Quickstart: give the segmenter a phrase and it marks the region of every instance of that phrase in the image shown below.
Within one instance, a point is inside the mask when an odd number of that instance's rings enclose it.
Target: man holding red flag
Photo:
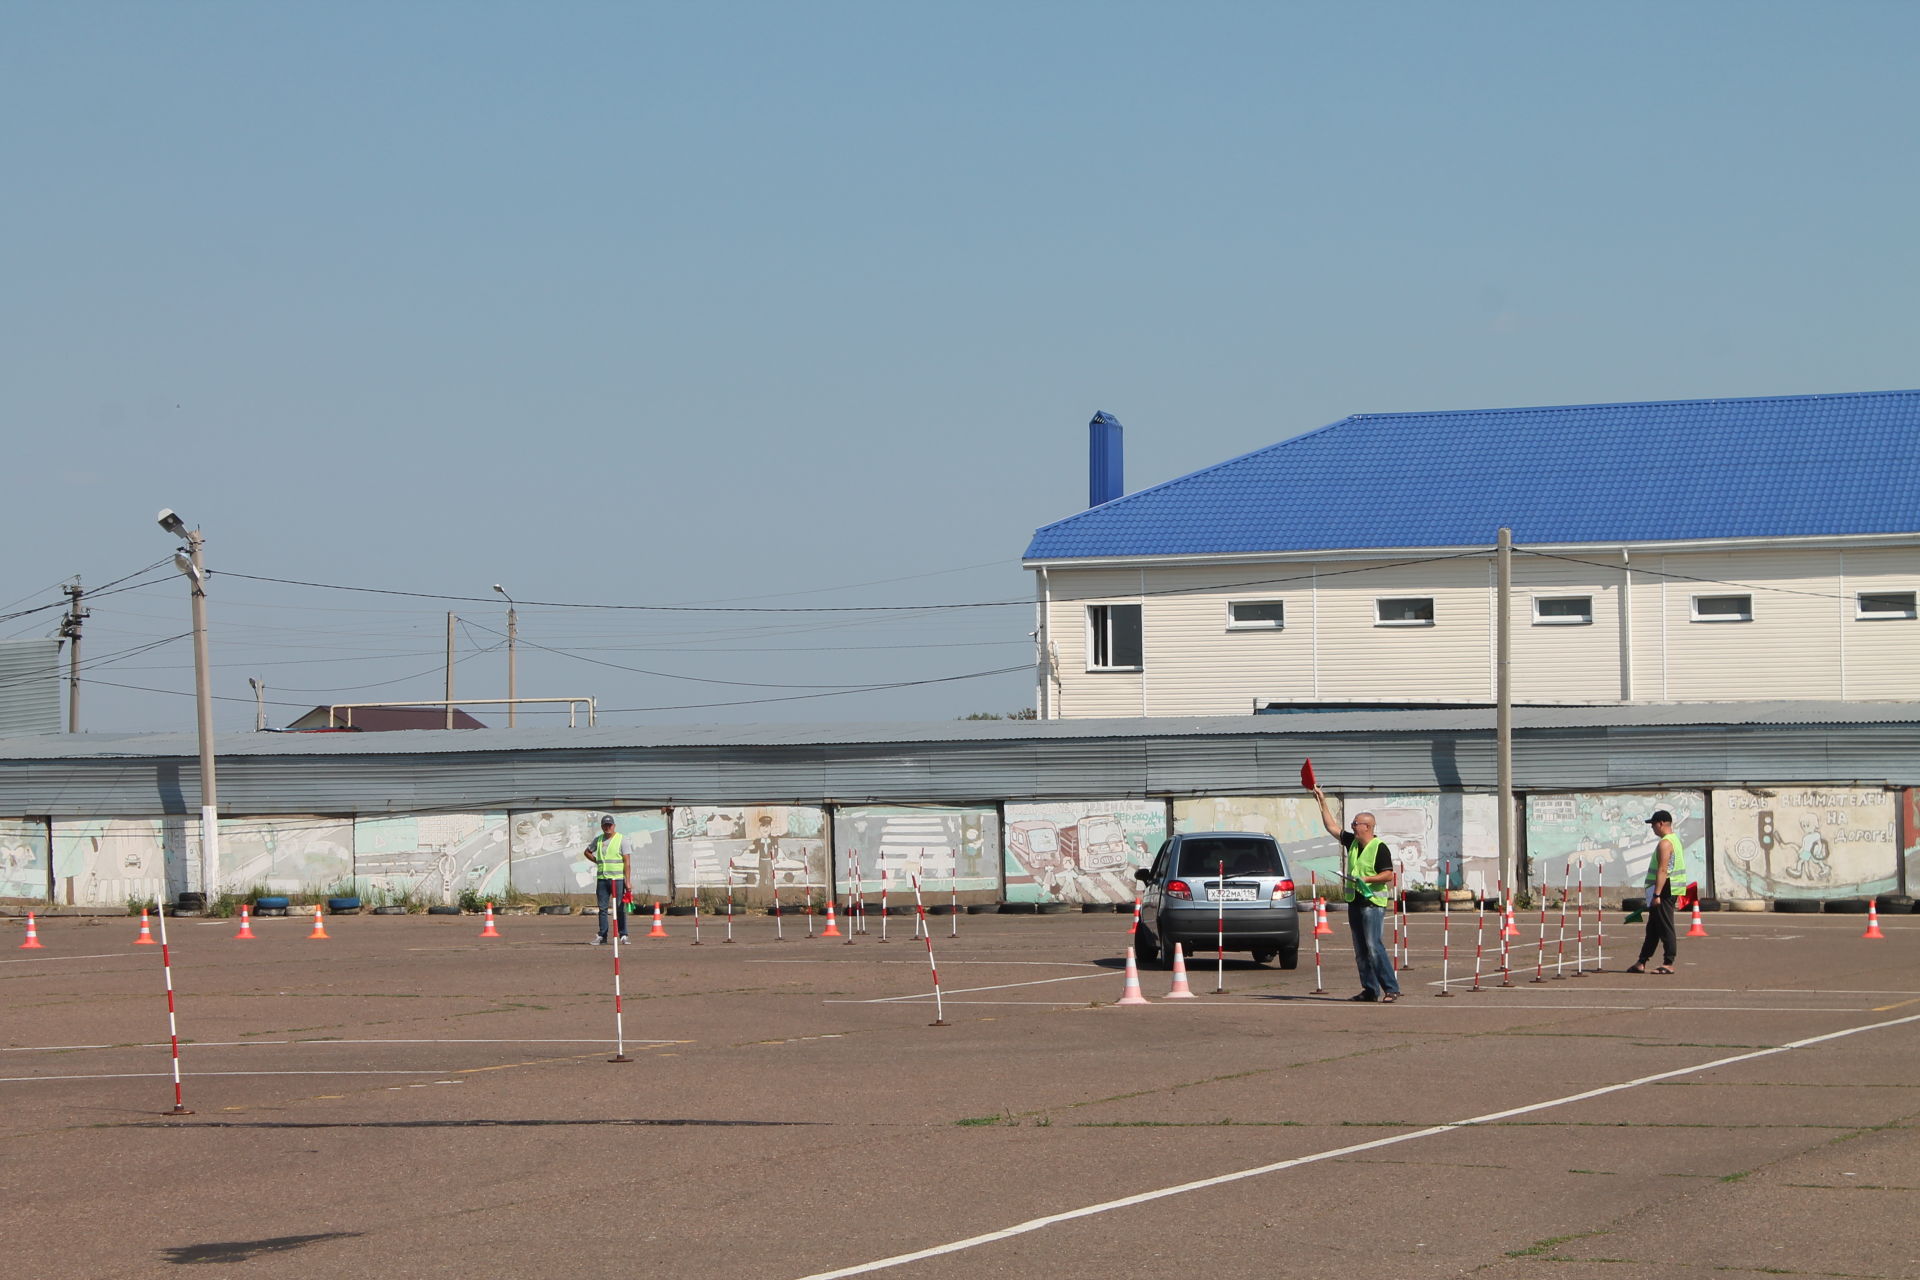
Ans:
[[[1392,888],[1397,878],[1387,846],[1375,834],[1375,815],[1364,812],[1354,815],[1350,831],[1335,819],[1325,793],[1316,785],[1311,787],[1326,831],[1340,841],[1345,853],[1341,878],[1342,896],[1348,904],[1348,921],[1363,991],[1349,999],[1356,1002],[1395,1002],[1401,990],[1383,937],[1385,910],[1392,898]],[[1310,764],[1303,767],[1303,779],[1312,779]]]

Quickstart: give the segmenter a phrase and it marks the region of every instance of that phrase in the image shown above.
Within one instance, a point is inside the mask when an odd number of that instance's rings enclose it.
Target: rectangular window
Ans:
[[[1692,620],[1698,622],[1752,622],[1751,595],[1701,595],[1692,597]]]
[[[1090,605],[1087,611],[1089,635],[1089,670],[1140,670],[1142,666],[1143,645],[1142,636],[1142,605]]]
[[[1920,615],[1916,609],[1916,591],[1899,592],[1862,592],[1857,595],[1857,618],[1864,620],[1911,620]]]
[[[1257,601],[1234,601],[1229,603],[1229,629],[1281,629],[1284,625],[1284,602],[1276,600]]]
[[[1591,624],[1593,620],[1592,601],[1591,596],[1534,596],[1534,625],[1576,625]]]
[[[1428,597],[1414,598],[1381,598],[1376,600],[1376,626],[1433,626],[1435,619],[1433,598]]]

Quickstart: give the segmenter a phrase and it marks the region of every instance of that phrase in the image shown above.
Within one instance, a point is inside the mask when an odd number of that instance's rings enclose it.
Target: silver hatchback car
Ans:
[[[1284,971],[1297,968],[1300,936],[1295,888],[1282,848],[1269,834],[1244,832],[1207,832],[1177,834],[1163,844],[1149,867],[1134,873],[1144,887],[1140,927],[1135,939],[1136,954],[1142,961],[1171,967],[1176,942],[1191,956],[1197,950],[1250,951],[1256,964],[1277,961]]]

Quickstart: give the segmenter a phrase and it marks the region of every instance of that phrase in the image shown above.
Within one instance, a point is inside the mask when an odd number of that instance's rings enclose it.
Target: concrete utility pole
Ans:
[[[451,730],[454,726],[454,706],[455,688],[454,665],[456,616],[449,611],[447,618],[445,684],[445,728]]]
[[[1499,530],[1496,552],[1497,582],[1496,659],[1496,716],[1499,866],[1509,893],[1518,886],[1516,852],[1513,839],[1513,807],[1510,645],[1511,639],[1511,530],[1504,526]]]
[[[256,704],[256,732],[264,731],[266,727],[266,715],[264,707],[264,683],[257,678],[249,677],[248,682],[254,692]]]
[[[189,530],[182,519],[170,509],[162,509],[156,520],[168,534],[185,539],[187,555],[175,554],[175,564],[190,581],[195,668],[201,802],[201,891],[210,901],[218,892],[219,855],[218,844],[218,815],[206,613],[206,573],[203,560],[204,538],[198,529]]]
[[[516,691],[517,614],[514,599],[506,592],[501,584],[495,583],[492,589],[507,599],[509,606],[507,617],[507,641],[508,671],[507,675],[508,727],[515,727]]]
[[[68,733],[79,733],[79,672],[82,623],[89,613],[81,604],[83,592],[78,576],[74,582],[62,587],[63,592],[70,597],[69,609],[60,626],[60,636],[69,643],[69,688]]]

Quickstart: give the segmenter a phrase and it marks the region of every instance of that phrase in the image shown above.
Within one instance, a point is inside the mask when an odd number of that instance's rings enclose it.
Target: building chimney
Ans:
[[[1089,507],[1097,506],[1123,496],[1125,492],[1123,474],[1123,427],[1119,421],[1104,411],[1096,412],[1089,424]]]

